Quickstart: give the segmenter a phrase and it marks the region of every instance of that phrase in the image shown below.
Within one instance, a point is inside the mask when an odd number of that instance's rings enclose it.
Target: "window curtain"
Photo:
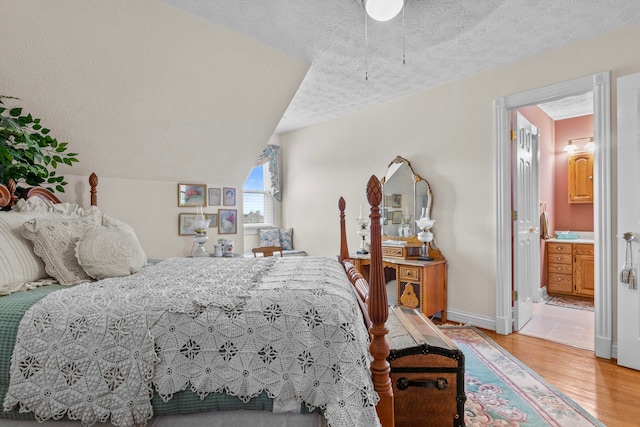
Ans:
[[[271,191],[274,197],[277,201],[281,202],[281,194],[280,171],[280,146],[274,145],[268,145],[266,147],[256,162],[256,166],[262,165],[269,162],[270,177],[271,185]]]

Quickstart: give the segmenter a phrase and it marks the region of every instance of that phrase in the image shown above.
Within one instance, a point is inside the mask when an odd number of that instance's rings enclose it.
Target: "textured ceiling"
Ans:
[[[276,130],[280,133],[303,127],[508,63],[640,21],[640,0],[406,0],[404,38],[402,14],[385,24],[368,19],[368,35],[365,37],[365,16],[358,0],[163,0],[170,4],[310,62],[311,67]],[[403,66],[403,52],[407,54]]]

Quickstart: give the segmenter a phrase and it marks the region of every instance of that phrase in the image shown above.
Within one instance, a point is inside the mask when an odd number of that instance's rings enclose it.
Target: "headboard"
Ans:
[[[53,193],[46,189],[41,187],[33,187],[24,189],[18,194],[16,193],[17,187],[14,180],[10,180],[6,185],[0,183],[0,210],[10,210],[19,198],[27,199],[33,197],[39,197],[54,203],[59,203],[61,202]],[[92,173],[89,178],[91,203],[91,206],[97,206],[97,192],[98,178],[96,174]]]

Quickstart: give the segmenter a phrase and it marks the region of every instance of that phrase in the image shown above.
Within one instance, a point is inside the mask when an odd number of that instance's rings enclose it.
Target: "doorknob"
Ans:
[[[536,228],[530,227],[530,231],[529,229],[530,233],[538,232],[537,231],[539,230]]]

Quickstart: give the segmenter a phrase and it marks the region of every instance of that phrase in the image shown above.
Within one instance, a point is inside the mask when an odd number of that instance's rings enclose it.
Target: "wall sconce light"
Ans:
[[[572,139],[567,141],[567,144],[563,150],[563,151],[571,153],[576,151],[579,150],[578,146],[573,142],[582,140],[589,139],[589,142],[584,146],[583,151],[593,151],[595,150],[595,146],[593,141],[593,137],[580,137],[582,138],[578,138]]]

